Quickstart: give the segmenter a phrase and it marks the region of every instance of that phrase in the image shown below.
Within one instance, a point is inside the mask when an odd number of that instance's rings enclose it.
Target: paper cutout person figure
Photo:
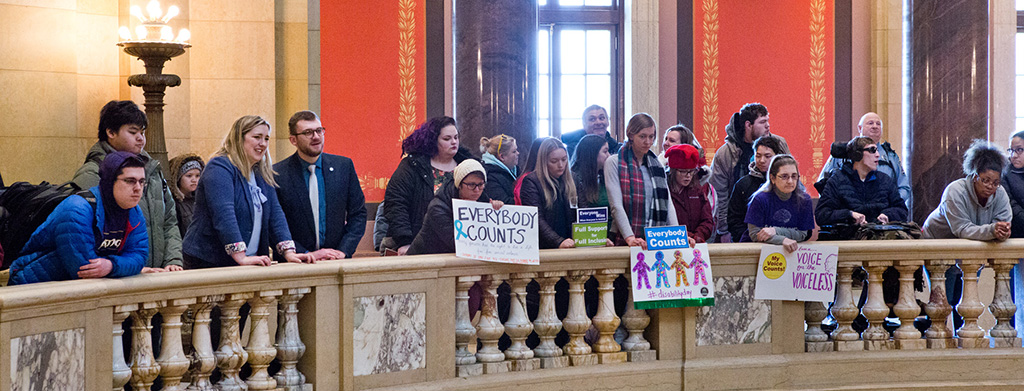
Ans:
[[[676,270],[676,282],[675,286],[679,288],[681,283],[685,286],[689,286],[689,284],[685,270],[685,268],[690,268],[690,265],[683,261],[681,255],[681,251],[677,249],[674,253],[675,260],[671,266],[672,268]]]
[[[699,279],[703,285],[708,285],[705,275],[705,267],[711,267],[704,259],[703,261],[700,250],[694,249],[693,252],[694,257],[689,266],[694,270],[694,285],[698,284]]]
[[[644,253],[640,252],[637,256],[637,262],[632,270],[636,274],[637,282],[637,290],[642,290],[641,281],[646,285],[646,289],[651,289],[647,272],[649,268],[648,264],[644,260]]]
[[[664,281],[665,288],[669,288],[670,286],[666,272],[671,269],[668,264],[664,260],[664,254],[659,250],[655,255],[656,261],[651,267],[651,271],[655,272],[657,273],[656,282],[656,288],[662,288],[662,281]]]

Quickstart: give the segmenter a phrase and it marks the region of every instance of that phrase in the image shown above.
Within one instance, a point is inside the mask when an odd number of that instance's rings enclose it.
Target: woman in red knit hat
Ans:
[[[665,154],[668,160],[669,172],[668,179],[672,200],[679,224],[687,226],[690,247],[698,243],[703,243],[709,238],[715,225],[712,215],[712,207],[707,195],[706,189],[702,189],[700,178],[705,172],[698,169],[706,164],[705,159],[694,146],[687,144],[680,144],[670,147]]]

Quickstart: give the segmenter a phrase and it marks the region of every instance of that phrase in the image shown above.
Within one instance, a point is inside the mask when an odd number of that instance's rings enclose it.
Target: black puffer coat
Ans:
[[[1002,185],[1009,196],[1012,214],[1011,238],[1024,238],[1024,171],[1015,170],[1011,165],[1002,176]]]
[[[845,163],[841,170],[835,173],[829,178],[819,199],[815,212],[816,223],[821,226],[832,225],[840,223],[852,224],[856,221],[852,216],[852,211],[864,214],[868,222],[875,222],[880,214],[885,214],[891,222],[907,221],[909,213],[904,200],[900,196],[897,190],[895,182],[886,174],[876,171],[871,172],[864,181],[860,180],[859,176],[850,163]]]
[[[384,216],[388,224],[388,231],[387,236],[393,239],[397,247],[411,244],[421,227],[428,205],[434,195],[434,187],[430,157],[423,155],[409,155],[402,159],[388,183],[385,194],[384,207]],[[457,163],[472,157],[467,149],[460,148],[454,159]]]
[[[572,238],[572,225],[575,221],[574,213],[565,194],[565,185],[560,179],[557,184],[559,195],[550,208],[546,208],[545,197],[541,182],[536,172],[532,172],[524,177],[520,193],[522,205],[538,207],[538,227],[539,245],[541,249],[547,249],[558,248],[562,241],[568,238]]]
[[[486,172],[486,184],[483,194],[492,200],[499,200],[506,204],[514,204],[514,190],[516,179],[510,172],[503,167],[494,164],[484,163],[483,166]]]

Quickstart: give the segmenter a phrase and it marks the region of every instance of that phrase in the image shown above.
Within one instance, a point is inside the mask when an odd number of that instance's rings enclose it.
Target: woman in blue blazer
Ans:
[[[196,204],[192,223],[183,240],[183,253],[185,268],[190,269],[242,265],[257,265],[266,266],[271,264],[269,249],[271,245],[289,262],[314,262],[308,254],[297,254],[275,190],[276,184],[269,154],[270,124],[260,116],[244,116],[235,122],[222,147],[209,162],[202,174],[196,192]]]

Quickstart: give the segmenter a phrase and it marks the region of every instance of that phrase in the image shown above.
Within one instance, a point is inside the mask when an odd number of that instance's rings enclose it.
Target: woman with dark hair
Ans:
[[[200,179],[196,194],[196,203],[193,221],[183,240],[183,256],[186,269],[192,269],[244,265],[270,266],[271,258],[268,249],[272,246],[289,262],[299,263],[316,261],[310,254],[297,254],[285,217],[277,198],[276,183],[268,146],[271,139],[269,122],[259,116],[249,115],[237,119],[224,140],[222,147],[209,162]]]
[[[1004,172],[1002,176],[1002,185],[1008,194],[1011,206],[1012,216],[1011,238],[1020,238],[1024,237],[1024,131],[1020,131],[1011,136],[1008,150],[1009,156],[1009,164]]]
[[[798,165],[791,155],[783,154],[774,156],[769,166],[768,179],[759,189],[750,201],[745,220],[748,229],[741,241],[753,241],[782,245],[788,253],[796,250],[799,242],[806,240],[815,227],[812,202],[810,196],[800,187]]]
[[[694,146],[703,156],[703,150],[693,131],[684,125],[680,124],[676,124],[667,129],[663,137],[663,141],[661,147],[662,153],[658,156],[660,164],[667,167],[668,159],[666,155],[668,149],[676,145],[687,144]]]
[[[1012,216],[1009,198],[1006,191],[1000,184],[1000,174],[1006,166],[1007,160],[1000,150],[992,144],[984,140],[975,140],[964,155],[963,170],[966,177],[952,182],[945,188],[939,205],[927,218],[922,229],[922,237],[927,238],[960,238],[976,240],[1004,240],[1010,237]]]
[[[452,179],[452,173],[458,164],[471,157],[468,151],[460,147],[459,134],[454,118],[443,116],[433,118],[425,122],[402,142],[402,152],[406,155],[399,164],[387,185],[384,202],[384,217],[388,224],[388,233],[381,246],[395,251],[400,255],[404,255],[421,228],[426,210],[436,191],[448,179]]]
[[[607,142],[604,137],[593,135],[586,135],[578,143],[572,159],[571,171],[574,179],[578,197],[578,204],[580,208],[597,207],[605,207],[609,206],[603,170],[605,161],[610,155]]]
[[[520,205],[522,204],[521,197],[521,188],[523,179],[535,169],[537,156],[540,146],[549,137],[540,137],[533,140],[530,151],[526,161],[525,168],[516,181],[514,188],[514,200],[515,204]]]
[[[539,149],[534,171],[524,177],[521,192],[522,205],[534,206],[538,208],[538,224],[539,244],[542,249],[576,247],[572,236],[572,223],[576,220],[573,211],[577,205],[577,196],[575,184],[571,172],[568,168],[568,154],[564,145],[559,139],[549,138],[543,142]]]
[[[487,187],[484,191],[484,195],[493,200],[498,200],[510,204],[514,202],[514,189],[518,171],[517,166],[520,154],[516,140],[510,136],[502,134],[490,138],[484,137],[480,139],[480,149],[482,153],[482,162],[489,178]]]
[[[819,199],[815,212],[817,223],[822,226],[839,224],[862,225],[873,222],[884,224],[894,221],[907,221],[909,214],[906,204],[897,191],[896,184],[891,177],[877,170],[880,157],[875,141],[867,137],[859,136],[849,141],[839,157],[833,154],[834,158],[846,160],[838,171],[828,179]]]
[[[670,198],[665,169],[651,150],[656,136],[656,124],[652,117],[646,113],[638,113],[631,118],[626,127],[627,142],[622,145],[617,153],[606,160],[604,170],[613,223],[608,236],[617,238],[613,242],[619,245],[639,246],[646,249],[646,242],[644,232],[645,227],[671,226],[678,225],[677,215]]]
[[[669,167],[668,178],[671,195],[679,223],[686,226],[690,246],[707,241],[710,237],[715,224],[712,215],[712,207],[707,194],[700,186],[700,178],[706,174],[698,169],[707,163],[697,148],[689,144],[680,144],[671,147],[666,151]]]
[[[175,201],[179,232],[184,237],[191,222],[195,206],[195,190],[197,189],[200,176],[205,165],[203,160],[198,154],[188,153],[176,157],[170,160],[170,180],[168,184]]]
[[[739,179],[732,189],[732,196],[729,200],[727,219],[730,235],[738,242],[748,228],[744,221],[751,196],[764,184],[769,164],[774,156],[783,153],[780,139],[771,135],[766,135],[759,138],[753,143],[754,159],[748,166],[748,174]]]

